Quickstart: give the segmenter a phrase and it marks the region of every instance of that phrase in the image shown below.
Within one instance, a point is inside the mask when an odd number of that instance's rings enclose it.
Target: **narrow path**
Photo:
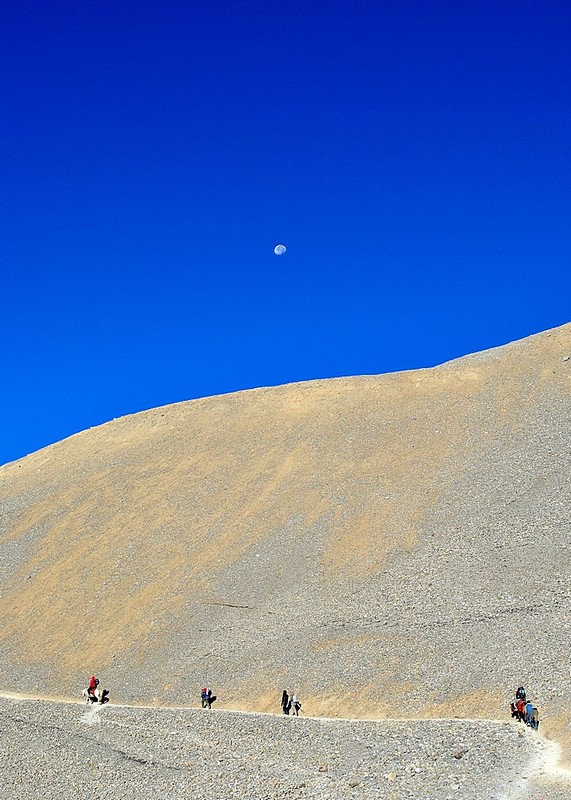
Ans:
[[[403,717],[377,718],[312,716],[303,713],[302,718],[321,721],[369,722],[373,723],[392,722],[408,722],[412,721],[425,722],[453,721],[473,723],[488,722],[502,724],[508,720],[496,720],[488,718],[442,717]],[[10,692],[0,692],[0,698],[19,700],[27,700],[86,705],[85,699],[60,696]],[[118,703],[109,701],[104,704],[111,707],[159,710],[174,710],[178,711],[193,710],[201,710],[200,706],[164,706],[139,703]],[[219,707],[214,709],[219,713],[239,714],[278,717],[285,716],[280,712],[254,711]]]

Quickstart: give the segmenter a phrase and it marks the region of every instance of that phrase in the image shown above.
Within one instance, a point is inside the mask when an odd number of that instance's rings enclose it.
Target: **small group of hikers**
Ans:
[[[299,716],[299,712],[301,708],[301,703],[294,692],[289,695],[284,688],[281,699],[282,714],[289,715],[291,711],[294,716]],[[213,695],[210,687],[203,687],[201,690],[201,702],[202,708],[206,708],[211,709],[212,703],[216,700],[216,696]]]
[[[510,702],[510,707],[512,718],[522,721],[528,726],[536,730],[539,728],[539,717],[538,710],[527,697],[526,691],[523,686],[519,686],[516,691],[514,700]]]
[[[510,708],[512,717],[524,723],[535,730],[539,728],[539,717],[538,710],[528,698],[524,686],[519,686],[515,693],[515,699],[510,702]],[[301,703],[293,691],[290,695],[285,688],[282,693],[280,706],[283,714],[298,716],[301,709]],[[103,702],[107,699],[108,691],[99,690],[99,679],[93,674],[86,689],[82,692],[89,702]],[[201,691],[201,702],[202,708],[211,709],[213,703],[217,698],[213,694],[210,687],[203,687]]]
[[[285,688],[282,693],[281,702],[282,714],[289,715],[291,710],[292,715],[299,716],[299,712],[301,708],[301,703],[293,691],[290,696]]]

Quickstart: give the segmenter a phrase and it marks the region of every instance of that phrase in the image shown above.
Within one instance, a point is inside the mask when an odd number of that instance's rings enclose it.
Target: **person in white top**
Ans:
[[[297,698],[296,694],[292,692],[290,699],[291,707],[293,715],[299,716],[299,711],[301,707],[301,704]]]

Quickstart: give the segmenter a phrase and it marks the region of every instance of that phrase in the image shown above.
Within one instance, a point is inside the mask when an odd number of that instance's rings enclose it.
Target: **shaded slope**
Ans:
[[[553,729],[564,737],[569,715],[569,514],[571,459],[571,329],[570,325],[430,370],[297,384],[183,403],[123,418],[75,436],[0,469],[1,533],[0,680],[3,688],[75,692],[93,668],[125,700],[152,698],[161,703],[182,703],[206,681],[232,706],[272,708],[283,685],[299,688],[310,713],[501,715],[509,689],[522,679],[529,684]]]

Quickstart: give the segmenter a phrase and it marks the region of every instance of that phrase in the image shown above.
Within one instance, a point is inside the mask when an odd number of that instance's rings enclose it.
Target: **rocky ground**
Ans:
[[[370,798],[438,800],[495,798],[499,800],[561,800],[571,797],[570,778],[554,769],[555,747],[537,734],[512,722],[453,720],[360,721],[289,717],[214,710],[86,706],[81,704],[2,698],[0,702],[0,796],[5,800],[24,798],[106,800],[198,798],[202,800],[308,798],[323,800]]]

